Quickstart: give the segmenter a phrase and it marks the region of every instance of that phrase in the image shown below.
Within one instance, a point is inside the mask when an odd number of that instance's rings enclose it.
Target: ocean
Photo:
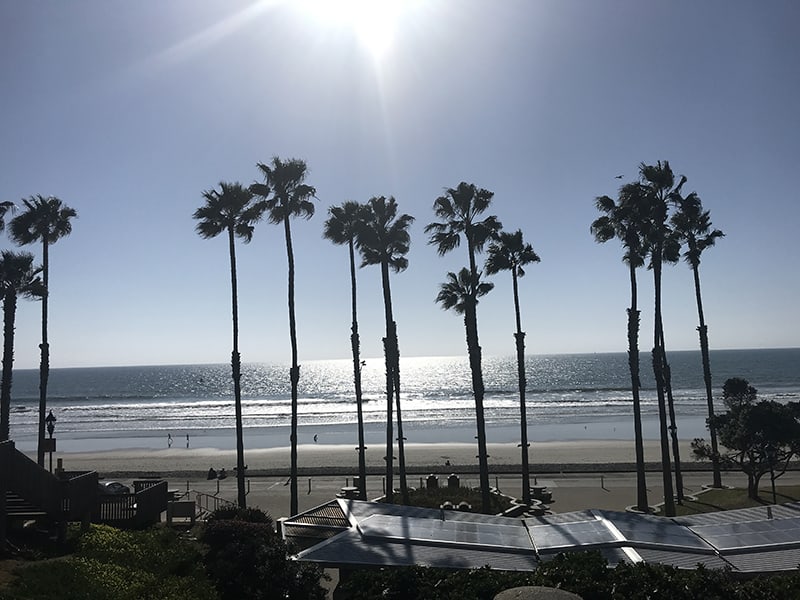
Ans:
[[[167,448],[169,435],[174,446],[234,448],[234,415],[232,383],[229,364],[51,369],[47,404],[57,418],[55,435],[59,451],[70,452],[129,448]],[[630,381],[625,352],[600,354],[536,355],[526,356],[528,432],[531,441],[590,439],[633,439]],[[407,442],[475,442],[474,405],[467,357],[402,357],[401,362],[401,391],[404,431]],[[356,444],[356,412],[351,359],[301,362],[299,401],[299,443]],[[244,364],[242,372],[243,416],[246,448],[280,447],[289,445],[290,394],[288,365]],[[716,410],[722,410],[721,386],[728,377],[743,377],[759,390],[759,398],[783,401],[800,400],[800,349],[712,350],[711,361]],[[485,404],[488,442],[519,442],[520,430],[516,358],[484,356]],[[679,436],[685,440],[705,436],[706,402],[699,351],[669,352]],[[11,413],[11,436],[22,451],[34,450],[38,401],[38,370],[14,370]],[[383,358],[367,358],[362,369],[367,444],[383,444],[385,412],[384,369]],[[642,405],[645,438],[658,439],[657,406],[648,351],[641,354]]]

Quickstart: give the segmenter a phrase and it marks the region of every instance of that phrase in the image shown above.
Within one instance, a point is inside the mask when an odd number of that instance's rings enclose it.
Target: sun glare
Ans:
[[[361,44],[376,58],[380,58],[391,44],[398,15],[402,4],[402,0],[302,0],[303,4],[311,15],[326,26],[351,28]]]

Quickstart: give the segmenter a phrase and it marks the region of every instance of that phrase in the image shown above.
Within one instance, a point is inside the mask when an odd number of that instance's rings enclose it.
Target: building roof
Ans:
[[[740,572],[770,572],[796,569],[800,561],[800,503],[761,508],[676,518],[669,518],[623,512],[594,510],[519,519],[449,510],[440,510],[344,499],[337,499],[281,522],[283,536],[298,553],[292,558],[331,567],[353,567],[420,566],[469,569],[487,566],[497,570],[528,571],[561,553],[594,550],[601,552],[612,565],[621,562],[643,562],[664,564],[682,568],[695,568],[700,564],[710,568],[726,567]]]

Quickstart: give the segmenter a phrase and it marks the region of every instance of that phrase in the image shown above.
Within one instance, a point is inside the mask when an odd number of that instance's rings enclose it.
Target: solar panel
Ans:
[[[544,551],[556,548],[593,545],[605,543],[611,543],[620,541],[614,532],[605,525],[604,521],[594,519],[591,520],[553,525],[542,525],[530,527],[531,535],[537,548]]]
[[[800,518],[790,518],[700,526],[696,526],[689,528],[707,540],[711,544],[721,551],[740,549],[749,549],[792,544],[800,546]]]
[[[494,547],[506,550],[513,549],[534,551],[527,532],[521,522],[517,521],[512,525],[499,525],[492,523],[478,523],[453,520],[429,519],[384,515],[374,515],[359,522],[359,530],[364,538],[377,538],[389,541],[404,542],[422,542],[447,546],[457,545],[468,546]]]

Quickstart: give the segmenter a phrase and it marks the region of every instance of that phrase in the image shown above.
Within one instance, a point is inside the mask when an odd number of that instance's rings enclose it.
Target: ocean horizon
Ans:
[[[60,453],[129,448],[165,449],[169,444],[191,447],[234,448],[233,391],[229,364],[53,368],[48,384],[48,406],[57,418],[55,435]],[[526,356],[528,429],[530,442],[585,439],[633,439],[632,412],[627,352]],[[409,443],[450,442],[475,443],[474,404],[467,356],[401,358],[400,370],[404,433]],[[355,445],[356,414],[353,387],[352,359],[303,361],[299,386],[299,443],[316,443]],[[242,398],[246,448],[269,448],[289,446],[290,388],[287,364],[244,363],[242,367]],[[759,390],[759,397],[781,401],[800,400],[800,349],[796,348],[710,351],[716,411],[722,410],[721,385],[728,377],[743,377]],[[519,442],[519,396],[515,356],[488,356],[483,358],[487,442]],[[704,436],[707,407],[699,351],[669,351],[679,436],[684,440]],[[39,369],[14,370],[11,413],[11,436],[21,450],[35,450]],[[365,429],[368,445],[385,443],[385,378],[383,357],[365,358],[362,370]],[[640,353],[643,419],[646,439],[658,439],[657,406],[648,352]]]

